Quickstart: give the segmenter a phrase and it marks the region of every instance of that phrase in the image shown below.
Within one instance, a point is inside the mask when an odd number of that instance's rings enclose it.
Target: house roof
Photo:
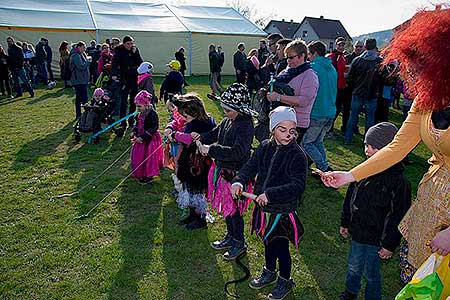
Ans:
[[[264,31],[268,32],[268,30],[273,24],[285,38],[292,38],[298,29],[300,25],[300,23],[292,22],[287,22],[283,20],[282,21],[272,20],[271,20],[264,29]]]
[[[299,28],[306,20],[310,24],[320,39],[334,39],[340,36],[344,37],[348,40],[352,40],[352,39],[340,21],[336,20],[326,19],[322,17],[318,18],[310,17],[305,17],[301,23],[300,22]]]

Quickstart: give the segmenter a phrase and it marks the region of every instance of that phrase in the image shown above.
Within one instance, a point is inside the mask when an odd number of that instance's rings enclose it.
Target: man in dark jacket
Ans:
[[[135,45],[134,40],[131,36],[125,36],[123,39],[122,44],[114,48],[114,55],[112,63],[112,79],[115,81],[120,81],[121,85],[120,106],[119,116],[121,118],[126,115],[126,109],[129,95],[129,114],[135,111],[134,97],[136,96],[138,87],[137,82],[137,75],[138,77],[137,69],[143,61],[138,49]],[[134,118],[129,118],[128,122],[131,127],[134,122]],[[126,127],[126,122],[122,122],[122,127]]]
[[[277,55],[278,59],[274,66],[275,70],[275,76],[277,75],[282,71],[287,68],[288,64],[286,55],[285,54],[284,50],[288,44],[293,40],[290,39],[282,39],[277,41]]]
[[[185,86],[189,86],[186,81],[185,78],[185,71],[187,70],[186,65],[185,49],[183,47],[179,47],[181,48],[175,53],[175,58],[178,62],[179,60],[180,66],[181,66],[179,71],[180,71],[183,76],[184,80],[184,84]]]
[[[359,114],[364,106],[365,111],[365,126],[366,132],[371,126],[375,124],[375,113],[377,106],[377,100],[379,89],[379,84],[380,72],[379,67],[382,61],[376,50],[376,39],[367,39],[365,43],[366,51],[362,54],[353,60],[347,79],[353,90],[352,97],[351,112],[350,117],[348,122],[344,139],[344,144],[351,144],[353,134],[358,121]]]
[[[244,52],[245,48],[245,44],[244,43],[240,43],[239,42],[237,51],[234,53],[233,58],[233,64],[235,69],[236,75],[236,81],[239,83],[245,84],[246,78],[246,56]]]
[[[15,98],[12,96],[9,75],[8,63],[9,59],[2,46],[1,44],[0,47],[0,89],[3,97],[4,95],[5,97],[5,87],[9,98]]]
[[[268,43],[268,47],[269,55],[264,64],[260,64],[261,66],[259,72],[263,85],[267,84],[270,81],[271,75],[277,75],[277,70],[276,66],[279,60],[279,56],[277,52],[278,46],[278,42],[284,38],[281,34],[277,33],[273,33],[267,36]]]
[[[221,61],[222,59],[218,52],[217,52],[214,44],[210,44],[209,47],[209,55],[210,77],[210,84],[212,92],[215,96],[218,92],[219,96],[224,90],[221,86],[218,81],[218,79],[221,69]]]
[[[52,50],[49,44],[49,42],[47,38],[45,38],[44,41],[44,49],[46,53],[46,66],[48,73],[48,75],[50,82],[55,82],[54,77],[51,65],[52,59]]]
[[[23,81],[31,97],[34,97],[34,92],[24,70],[24,59],[23,52],[22,48],[16,45],[12,37],[8,37],[7,40],[8,48],[9,64],[9,68],[12,74],[13,83],[15,87],[17,93],[15,97],[19,97],[22,96],[22,90],[20,85],[19,78]]]
[[[267,43],[266,40],[263,39],[259,41],[258,57],[258,61],[259,61],[261,66],[265,64],[266,61],[270,54],[270,53],[267,47]]]
[[[97,45],[96,41],[92,40],[90,43],[90,46],[86,48],[86,51],[87,55],[91,57],[92,59],[89,65],[89,73],[90,77],[89,80],[93,86],[96,82],[99,74],[98,73],[98,60],[100,59],[101,53],[101,45]]]
[[[35,48],[35,53],[36,63],[39,79],[34,83],[38,84],[40,78],[44,85],[48,85],[48,80],[47,59],[47,53],[45,49],[45,42],[46,38],[42,37],[40,40],[36,45]]]
[[[367,178],[359,182],[350,184],[344,201],[341,221],[340,234],[346,239],[351,233],[352,239],[351,249],[348,261],[348,268],[346,277],[345,290],[338,298],[342,300],[352,300],[356,299],[361,287],[361,280],[362,274],[368,280],[365,290],[366,300],[381,300],[381,282],[380,259],[390,259],[395,249],[400,243],[401,235],[397,227],[411,205],[411,186],[404,173],[404,167],[399,163],[376,175]],[[391,142],[397,132],[397,128],[392,123],[382,122],[370,128],[365,137],[365,151],[367,158],[373,155]]]

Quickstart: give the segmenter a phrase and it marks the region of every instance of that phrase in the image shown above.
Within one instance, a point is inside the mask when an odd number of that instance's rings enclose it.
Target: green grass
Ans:
[[[97,175],[130,146],[127,136],[118,140],[111,134],[104,134],[99,145],[88,145],[85,138],[77,144],[71,135],[74,118],[74,92],[58,88],[51,90],[37,90],[35,98],[0,99],[0,190],[1,198],[0,221],[0,299],[199,299],[227,299],[223,291],[224,282],[242,275],[240,269],[232,263],[225,262],[220,254],[209,247],[209,243],[224,234],[224,221],[220,218],[206,230],[188,232],[176,224],[181,213],[171,195],[172,187],[169,171],[165,170],[151,187],[142,187],[133,180],[128,180],[87,219],[75,221],[75,217],[86,212],[129,173],[129,160],[127,155],[90,188],[71,198],[55,199],[52,196],[77,190]],[[299,212],[307,231],[298,251],[291,248],[293,256],[293,277],[297,285],[289,299],[334,299],[343,288],[349,243],[342,240],[338,233],[339,219],[345,188],[337,190],[327,189],[316,180],[308,176],[307,186]],[[343,147],[341,139],[325,141],[329,159],[334,169],[347,169],[364,160],[362,139],[359,135],[351,147]],[[402,286],[399,280],[398,257],[383,264],[383,291],[385,299],[392,299]],[[413,184],[414,192],[427,165],[428,151],[420,144],[410,157],[415,163],[407,167],[407,174]],[[246,231],[249,248],[246,260],[254,276],[261,270],[264,260],[262,243],[254,236],[248,235],[248,221]],[[189,91],[196,91],[205,99],[209,90],[206,77],[189,78]],[[244,283],[236,287],[242,299],[263,299],[269,288],[256,293]],[[207,108],[219,122],[222,117],[220,107],[206,99]],[[168,116],[164,107],[159,104],[160,128],[164,128]],[[401,113],[393,111],[393,119],[398,125]],[[230,83],[232,78],[224,77],[225,85]]]

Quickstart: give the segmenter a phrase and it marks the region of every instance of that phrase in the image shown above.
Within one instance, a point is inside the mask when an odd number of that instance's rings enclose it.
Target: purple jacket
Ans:
[[[293,106],[296,112],[297,120],[297,127],[304,128],[308,128],[310,124],[310,115],[317,93],[319,87],[319,83],[318,78],[316,74],[312,69],[309,69],[292,79],[288,84],[290,86],[295,90],[294,94],[297,99],[297,103]]]

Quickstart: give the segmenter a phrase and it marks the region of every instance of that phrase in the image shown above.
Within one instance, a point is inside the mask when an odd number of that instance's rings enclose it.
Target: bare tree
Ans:
[[[241,14],[245,17],[253,22],[261,28],[264,28],[270,20],[274,18],[276,15],[274,11],[268,12],[262,12],[256,8],[256,5],[243,0],[227,0],[226,4],[231,7],[232,7]]]

